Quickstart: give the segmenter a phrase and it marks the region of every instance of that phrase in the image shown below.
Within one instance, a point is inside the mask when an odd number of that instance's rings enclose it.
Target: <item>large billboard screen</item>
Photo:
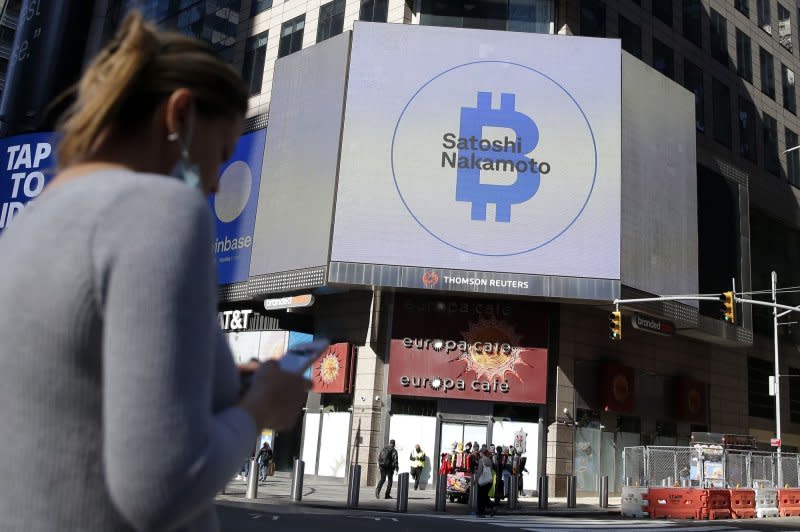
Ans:
[[[620,279],[620,146],[621,50],[617,40],[417,26],[357,23],[353,35],[331,261],[606,279]]]
[[[252,252],[254,227],[259,195],[266,130],[259,130],[244,135],[239,139],[232,157],[221,169],[221,174],[217,193],[209,200],[216,220],[216,237],[214,245],[219,285],[247,281],[248,277]]]
[[[269,139],[265,151],[264,176],[255,227],[252,260],[249,273],[252,277],[326,267],[328,260],[331,229],[350,39],[349,31],[282,58],[276,62],[269,117]],[[325,281],[321,274],[318,279],[300,274],[292,280],[305,289]],[[265,290],[276,291],[297,286],[290,283],[265,285]]]

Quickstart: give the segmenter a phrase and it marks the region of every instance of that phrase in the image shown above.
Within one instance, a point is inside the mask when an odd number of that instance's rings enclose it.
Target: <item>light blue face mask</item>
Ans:
[[[180,157],[171,170],[170,175],[182,180],[189,186],[199,190],[201,187],[201,181],[198,167],[190,161],[188,147],[191,141],[193,130],[194,115],[191,115],[188,124],[188,129],[185,142],[177,132],[170,133],[167,137],[169,141],[175,141],[179,142],[181,150]]]

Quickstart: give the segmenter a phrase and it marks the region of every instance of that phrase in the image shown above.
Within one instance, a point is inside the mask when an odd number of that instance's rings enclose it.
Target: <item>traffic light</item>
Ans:
[[[727,322],[734,323],[734,295],[732,291],[728,291],[721,294],[720,298],[722,319]]]
[[[622,336],[622,332],[621,311],[614,311],[609,314],[609,335],[610,339],[616,341],[621,340]]]

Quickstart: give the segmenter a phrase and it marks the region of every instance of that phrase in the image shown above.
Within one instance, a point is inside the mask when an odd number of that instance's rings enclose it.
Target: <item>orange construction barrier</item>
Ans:
[[[706,490],[687,488],[650,488],[648,493],[650,516],[654,518],[703,519],[705,515]]]
[[[732,517],[731,506],[731,500],[730,491],[726,489],[707,489],[705,496],[703,517],[711,520],[718,519],[728,519]]]
[[[800,516],[800,488],[784,488],[778,490],[778,503],[779,515],[782,517],[789,517]]]
[[[756,503],[755,490],[751,489],[737,489],[729,489],[730,499],[730,506],[732,517],[737,519],[748,518],[754,518],[756,514]]]

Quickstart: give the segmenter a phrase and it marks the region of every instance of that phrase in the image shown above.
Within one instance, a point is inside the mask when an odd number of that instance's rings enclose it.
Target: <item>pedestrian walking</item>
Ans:
[[[493,468],[495,475],[494,503],[498,506],[504,495],[504,487],[503,474],[505,467],[505,459],[507,456],[504,452],[503,447],[498,445],[495,449],[495,453],[493,457]]]
[[[393,483],[393,476],[394,472],[399,471],[398,456],[395,446],[395,440],[391,439],[388,445],[384,447],[379,455],[378,462],[381,476],[375,491],[376,498],[380,498],[381,489],[385,481],[387,486],[384,499],[392,499],[390,494]]]
[[[418,490],[420,480],[427,458],[425,452],[421,448],[419,444],[415,444],[415,450],[411,452],[410,458],[411,470],[411,475],[414,480],[414,490]]]
[[[247,392],[240,396],[237,370],[217,318],[217,278],[213,253],[214,221],[207,197],[217,189],[220,166],[231,156],[241,131],[249,97],[247,87],[233,68],[219,59],[208,44],[175,32],[162,32],[134,12],[125,17],[118,32],[89,64],[74,91],[74,102],[59,124],[58,170],[42,194],[3,231],[0,244],[3,267],[0,283],[0,426],[6,428],[0,448],[0,510],[3,530],[218,530],[213,499],[241,465],[263,426],[282,431],[294,425],[309,388],[304,377],[281,371],[278,361],[260,363]],[[39,442],[59,433],[57,453],[39,453]],[[29,474],[32,462],[40,466],[35,475]]]
[[[259,464],[260,478],[261,482],[266,482],[270,472],[270,467],[273,461],[273,452],[268,442],[266,440],[259,451],[257,459]]]
[[[489,494],[493,481],[493,465],[490,452],[485,445],[480,448],[478,463],[476,470],[474,484],[478,488],[478,500],[477,517],[485,517],[487,507],[491,512],[491,516],[496,512],[495,507],[491,502]]]

